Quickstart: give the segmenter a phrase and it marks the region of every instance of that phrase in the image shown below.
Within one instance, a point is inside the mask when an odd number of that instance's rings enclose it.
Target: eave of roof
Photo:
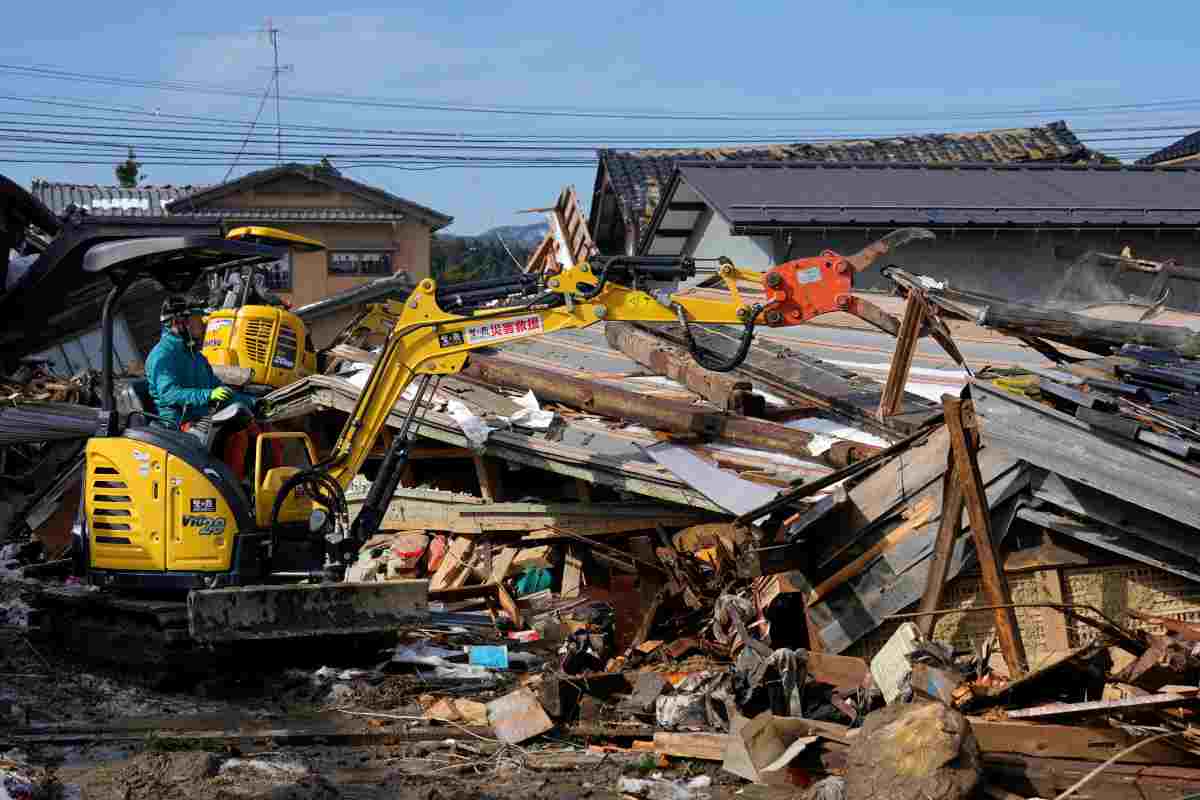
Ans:
[[[170,213],[191,213],[203,210],[220,198],[287,175],[296,175],[363,198],[377,205],[387,208],[428,224],[434,231],[447,226],[453,222],[453,217],[434,210],[372,186],[347,178],[334,169],[317,166],[291,163],[253,172],[231,181],[204,189],[188,196],[175,199],[165,204]]]
[[[643,240],[641,252],[649,252],[683,182],[721,216],[735,234],[803,227],[839,225],[890,226],[1183,227],[1200,228],[1200,180],[1200,167],[1089,166],[1042,164],[866,164],[680,161]]]

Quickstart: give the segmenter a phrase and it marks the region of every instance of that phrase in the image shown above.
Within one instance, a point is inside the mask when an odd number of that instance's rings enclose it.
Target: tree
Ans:
[[[145,176],[140,173],[141,162],[137,161],[132,147],[129,147],[127,160],[117,164],[114,171],[120,186],[124,188],[136,188],[140,179],[141,181]]]

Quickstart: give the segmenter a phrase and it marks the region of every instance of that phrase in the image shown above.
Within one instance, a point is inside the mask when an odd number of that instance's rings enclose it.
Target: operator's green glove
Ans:
[[[213,389],[210,394],[210,401],[219,403],[223,403],[233,398],[233,391],[225,386],[220,386]]]

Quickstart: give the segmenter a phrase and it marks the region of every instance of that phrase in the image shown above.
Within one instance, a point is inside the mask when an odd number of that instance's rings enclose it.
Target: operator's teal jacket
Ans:
[[[157,407],[158,415],[176,426],[201,419],[209,413],[211,390],[221,385],[207,360],[197,347],[164,327],[160,341],[152,350],[146,362],[146,374],[150,393]],[[252,410],[255,406],[255,398],[235,391],[233,400],[244,403]]]

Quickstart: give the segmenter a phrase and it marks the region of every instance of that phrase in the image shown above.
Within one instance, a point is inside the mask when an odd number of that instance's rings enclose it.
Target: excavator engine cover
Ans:
[[[213,366],[241,367],[251,369],[249,390],[264,392],[284,387],[316,372],[316,354],[304,323],[291,311],[273,306],[252,305],[239,308],[214,311],[208,315],[202,353]]]

